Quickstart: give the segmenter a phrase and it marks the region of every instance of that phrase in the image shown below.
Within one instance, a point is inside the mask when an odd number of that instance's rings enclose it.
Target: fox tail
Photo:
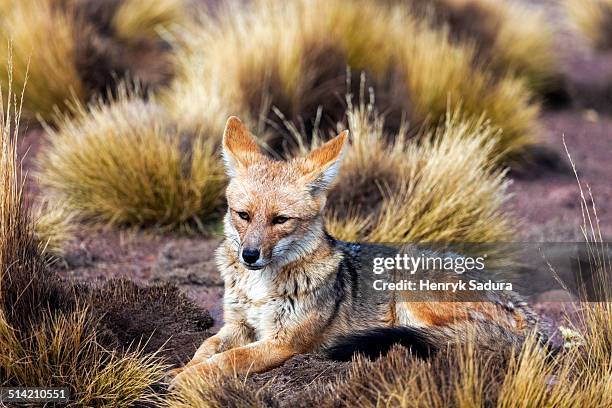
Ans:
[[[354,355],[360,354],[370,359],[375,359],[387,353],[395,343],[410,349],[415,356],[426,359],[434,353],[450,347],[471,341],[475,342],[479,350],[496,352],[510,348],[519,348],[527,337],[529,333],[518,333],[502,326],[491,322],[468,323],[449,326],[405,327],[377,328],[356,333],[338,338],[335,342],[324,350],[324,354],[329,358],[339,361],[350,361]],[[546,337],[541,333],[537,333],[540,342],[546,342]]]

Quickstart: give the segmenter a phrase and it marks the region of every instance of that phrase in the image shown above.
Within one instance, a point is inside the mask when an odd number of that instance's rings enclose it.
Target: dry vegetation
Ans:
[[[76,299],[74,289],[60,281],[48,267],[35,236],[29,208],[24,203],[22,191],[23,181],[18,164],[16,143],[20,112],[17,98],[11,93],[10,82],[6,103],[0,93],[0,131],[2,138],[0,148],[0,321],[0,386],[68,386],[72,394],[71,406],[97,405],[120,406],[138,401],[152,400],[155,396],[151,386],[162,378],[164,367],[155,355],[145,355],[137,351],[112,351],[106,348],[96,329],[97,317]]]
[[[393,138],[385,136],[383,120],[368,106],[361,105],[347,113],[352,145],[342,163],[339,179],[329,198],[329,228],[332,235],[351,241],[392,242],[508,242],[514,233],[510,217],[502,208],[508,197],[506,190],[508,182],[504,180],[504,172],[496,169],[494,152],[499,134],[483,121],[461,121],[458,114],[449,115],[439,127],[418,139],[409,140],[403,131]]]
[[[344,376],[296,385],[290,399],[250,377],[193,377],[161,401],[163,369],[185,357],[163,352],[183,342],[202,339],[213,320],[174,286],[143,287],[122,279],[91,286],[64,281],[49,267],[47,253],[59,254],[79,221],[93,221],[115,226],[202,227],[220,218],[219,205],[225,182],[217,148],[227,116],[240,115],[274,152],[300,151],[331,129],[348,124],[352,144],[343,162],[337,186],[331,193],[327,218],[330,232],[341,239],[386,242],[495,242],[512,240],[514,220],[502,209],[507,199],[505,172],[498,163],[517,158],[535,142],[537,106],[530,89],[545,93],[556,81],[556,60],[550,50],[550,31],[533,10],[486,0],[436,0],[425,12],[421,1],[273,1],[233,2],[196,23],[187,17],[182,0],[110,0],[104,3],[93,0],[0,0],[0,59],[12,58],[18,89],[27,82],[24,106],[28,115],[37,114],[48,121],[49,146],[39,155],[40,179],[48,198],[33,211],[25,204],[16,146],[20,108],[12,92],[0,109],[0,386],[68,386],[73,394],[69,406],[162,405],[172,407],[278,406],[537,407],[612,406],[612,350],[612,302],[585,304],[576,323],[567,323],[583,337],[581,343],[553,353],[530,338],[520,349],[503,349],[492,355],[469,342],[424,362],[399,345],[375,362],[358,356]],[[602,299],[612,299],[611,260],[604,255],[596,215],[583,192],[584,230],[593,264],[598,267]],[[176,39],[177,76],[170,89],[158,98],[122,85],[103,98],[97,96],[122,76],[137,77],[147,89],[166,83],[173,72],[167,45],[159,30],[190,21]],[[580,24],[599,46],[606,46],[607,0],[583,2],[566,0]],[[371,88],[376,96],[369,105],[352,106],[352,95]],[[365,82],[348,81],[364,71]],[[13,70],[7,69],[0,78],[9,80]]]
[[[58,119],[59,129],[48,129],[51,146],[40,158],[42,171],[40,180],[50,193],[76,213],[87,219],[108,224],[123,225],[178,226],[194,222],[203,227],[217,207],[225,182],[223,170],[213,143],[201,134],[185,134],[179,127],[168,120],[163,110],[152,100],[146,101],[124,88],[110,105],[100,102],[86,108],[78,104],[70,113]]]
[[[392,4],[403,4],[419,17],[428,19],[435,27],[448,26],[450,41],[473,43],[476,47],[476,64],[489,64],[496,72],[504,73],[511,72],[527,81],[529,87],[538,93],[545,94],[549,92],[559,91],[562,84],[559,66],[552,44],[553,31],[540,10],[519,3],[488,0],[387,0]]]
[[[172,25],[181,23],[187,21],[187,12],[185,0],[157,0],[144,2],[137,0],[125,0],[120,3],[112,20],[112,24],[117,36],[125,41],[132,42],[147,38],[154,39],[160,35],[160,29],[169,29]]]
[[[28,81],[24,103],[24,113],[30,116],[39,115],[48,120],[52,118],[56,107],[63,111],[72,99],[84,102],[114,86],[118,80],[126,76],[139,81],[146,88],[155,88],[170,81],[173,70],[168,44],[155,30],[183,21],[186,15],[182,0],[151,0],[143,8],[141,2],[132,0],[112,0],[101,2],[93,0],[68,0],[64,1],[46,0],[0,0],[0,60],[6,61],[11,40],[14,57],[14,83],[21,90]],[[3,69],[0,77],[6,82],[7,72]]]
[[[352,363],[349,373],[334,380],[301,386],[292,393],[285,389],[285,396],[276,397],[270,385],[258,386],[248,378],[232,378],[206,377],[194,378],[172,393],[167,402],[169,407],[178,408],[193,406],[220,407],[232,406],[267,407],[293,406],[344,407],[521,407],[574,407],[578,406],[603,408],[612,405],[612,396],[607,391],[612,384],[612,360],[609,340],[612,311],[602,303],[584,310],[582,315],[592,324],[603,325],[603,332],[587,331],[583,333],[586,346],[571,348],[555,354],[540,346],[534,338],[528,339],[520,349],[501,349],[494,352],[479,350],[470,342],[436,355],[427,361],[415,358],[408,349],[396,345],[386,356],[374,361],[359,357]]]
[[[102,286],[81,285],[61,280],[48,263],[46,253],[51,242],[39,240],[36,223],[23,196],[24,175],[19,165],[16,146],[19,127],[20,101],[11,91],[10,75],[7,99],[0,98],[0,282],[0,386],[60,386],[69,388],[71,397],[67,406],[100,406],[119,407],[159,403],[159,386],[167,366],[158,351],[173,337],[179,336],[185,331],[198,334],[213,324],[210,316],[203,312],[173,286],[142,287],[129,282],[111,281]],[[56,225],[62,221],[52,220],[44,223],[53,224],[51,236],[64,228]],[[48,216],[44,205],[40,214]]]
[[[47,118],[52,112],[54,106],[62,107],[67,99],[74,97],[82,100],[87,97],[86,89],[77,72],[76,59],[76,45],[74,41],[77,29],[75,23],[64,13],[55,12],[51,2],[47,0],[28,0],[16,2],[8,0],[4,2],[0,19],[0,60],[6,61],[10,40],[13,46],[15,72],[14,81],[18,88],[24,88],[27,78],[30,77],[25,98],[26,103],[25,110],[31,114],[40,114]],[[2,67],[2,82],[6,84],[7,72]]]
[[[109,101],[71,104],[66,113],[50,117],[56,127],[47,127],[51,146],[41,157],[41,180],[50,195],[66,201],[68,209],[86,219],[107,224],[174,227],[195,222],[200,227],[215,216],[224,181],[215,151],[228,115],[239,115],[262,137],[273,154],[296,150],[289,128],[307,137],[336,127],[339,120],[357,127],[359,119],[347,116],[346,96],[371,88],[377,96],[371,103],[384,119],[376,131],[364,130],[355,140],[351,161],[344,167],[357,169],[372,157],[393,152],[386,169],[367,168],[354,194],[339,199],[336,208],[350,202],[353,208],[366,195],[384,196],[382,208],[365,218],[366,206],[351,216],[337,213],[334,222],[342,237],[376,240],[427,239],[501,239],[510,233],[507,220],[499,209],[504,200],[503,174],[493,169],[500,161],[520,158],[520,154],[535,142],[537,106],[522,81],[509,74],[498,75],[473,62],[479,53],[474,44],[450,41],[447,31],[429,27],[401,5],[343,1],[277,2],[262,0],[246,5],[233,2],[222,7],[215,16],[203,15],[200,22],[191,21],[176,40],[177,76],[171,88],[158,99],[142,100],[142,95],[120,88]],[[157,24],[176,20],[177,1],[153,3],[138,14],[128,13],[131,2],[123,1],[114,21],[121,21],[121,27],[135,26],[144,37]],[[360,84],[348,80],[352,73],[364,72]],[[448,107],[460,106],[461,116],[448,114]],[[406,142],[414,134],[423,135],[422,143]],[[457,198],[450,203],[440,199],[445,193]],[[431,230],[430,221],[448,220]],[[452,203],[462,203],[456,218]],[[459,160],[444,162],[447,158],[462,156]],[[348,230],[362,230],[358,236]],[[377,147],[370,152],[368,142]],[[396,214],[404,214],[398,222]]]
[[[564,0],[564,4],[574,23],[581,32],[599,48],[604,49],[610,49],[612,46],[612,1],[608,0]]]
[[[524,83],[510,75],[496,75],[472,63],[477,51],[473,45],[451,43],[444,31],[432,29],[412,16],[405,7],[391,7],[371,2],[327,1],[306,1],[276,2],[263,0],[247,5],[230,2],[213,17],[203,16],[203,23],[194,25],[180,36],[184,47],[177,57],[177,79],[164,100],[171,112],[193,126],[204,125],[213,137],[220,138],[221,132],[219,119],[206,123],[211,118],[228,111],[240,116],[258,130],[278,130],[267,141],[276,152],[287,146],[286,138],[278,137],[283,120],[292,121],[307,133],[319,127],[328,129],[344,118],[346,107],[343,96],[361,84],[347,83],[347,66],[355,73],[366,72],[369,86],[375,88],[377,109],[386,115],[386,125],[397,130],[405,118],[415,127],[425,123],[435,124],[445,116],[447,107],[462,103],[464,114],[477,118],[484,114],[503,130],[495,150],[514,156],[534,142],[534,122],[538,109]]]
[[[54,255],[62,255],[66,244],[72,239],[77,229],[77,225],[75,215],[61,203],[46,200],[32,208],[32,216],[34,224],[34,233],[37,240],[41,243],[43,253]]]
[[[279,402],[273,397],[272,393],[265,389],[258,390],[250,384],[244,378],[234,377],[224,377],[216,375],[197,377],[194,376],[186,379],[185,383],[181,384],[178,389],[169,395],[163,406],[169,408],[180,408],[203,407],[215,408],[234,407],[238,408],[257,407],[266,407],[275,408],[280,406]]]

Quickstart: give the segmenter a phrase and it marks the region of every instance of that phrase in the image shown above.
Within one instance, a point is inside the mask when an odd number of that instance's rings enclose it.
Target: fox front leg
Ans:
[[[187,365],[191,365],[199,363],[220,352],[248,344],[254,340],[254,336],[252,330],[244,324],[240,323],[228,323],[223,326],[216,335],[212,336],[205,341],[202,344],[195,353],[193,358]]]
[[[172,380],[172,387],[180,383],[190,376],[205,375],[209,373],[218,373],[227,375],[236,374],[242,374],[263,372],[279,366],[287,360],[300,352],[288,344],[269,340],[260,340],[241,347],[234,348],[224,352],[216,354],[205,361],[188,367]]]
[[[228,323],[221,328],[218,333],[205,340],[196,351],[193,357],[185,366],[170,370],[168,374],[172,377],[176,376],[184,370],[190,367],[201,363],[216,354],[220,352],[245,345],[249,343],[253,340],[253,336],[252,331],[246,325],[239,323]]]

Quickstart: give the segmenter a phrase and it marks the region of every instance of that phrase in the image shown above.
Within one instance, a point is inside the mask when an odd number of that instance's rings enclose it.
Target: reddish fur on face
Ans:
[[[238,118],[231,117],[227,123],[223,139],[224,154],[231,178],[226,193],[230,221],[238,234],[241,246],[260,249],[264,259],[269,259],[275,246],[284,238],[290,236],[297,238],[304,237],[314,225],[313,220],[320,218],[322,208],[325,202],[324,194],[314,194],[311,183],[316,180],[325,176],[325,172],[337,163],[348,137],[348,132],[344,132],[313,151],[308,156],[296,158],[287,162],[272,160],[261,153],[254,138]],[[284,217],[288,220],[281,224],[276,224],[272,221],[277,217]],[[248,220],[241,218],[239,213],[248,213]]]
[[[345,130],[337,136],[311,152],[304,158],[300,158],[294,159],[295,165],[298,166],[305,175],[305,178],[311,181],[314,179],[336,162],[342,153],[348,138],[348,131]]]
[[[227,154],[226,161],[231,161],[231,165],[236,166],[239,170],[243,170],[250,164],[256,161],[261,155],[258,145],[253,137],[239,118],[232,116],[227,120],[222,142],[224,154]]]
[[[311,197],[304,185],[292,183],[292,174],[283,169],[282,163],[264,159],[271,163],[257,163],[249,167],[244,174],[240,174],[229,183],[226,193],[231,221],[239,236],[242,246],[260,248],[263,257],[269,259],[272,249],[283,238],[290,235],[302,236],[307,232],[312,220],[319,216],[319,201]],[[274,218],[279,216],[288,217],[287,221],[282,224],[273,224]],[[237,212],[247,212],[250,220],[243,220]]]

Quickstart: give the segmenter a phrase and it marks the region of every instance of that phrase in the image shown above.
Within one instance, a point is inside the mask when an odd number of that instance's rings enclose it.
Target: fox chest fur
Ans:
[[[370,299],[364,298],[359,291],[359,272],[352,265],[344,249],[336,246],[322,245],[323,249],[314,252],[308,261],[289,264],[278,270],[268,269],[253,271],[245,268],[237,261],[230,243],[226,242],[217,252],[217,262],[225,283],[224,308],[225,323],[231,322],[246,325],[252,330],[255,340],[270,338],[285,338],[313,331],[319,332],[317,336],[310,335],[310,339],[321,339],[321,344],[310,344],[311,349],[315,349],[337,336],[356,330],[387,325],[385,320],[388,315],[389,302],[384,298]]]
[[[301,265],[289,265],[276,271],[269,267],[255,272],[244,268],[236,258],[235,251],[225,245],[220,247],[217,253],[217,262],[225,283],[224,306],[224,319],[247,325],[253,331],[256,340],[266,338],[283,336],[285,331],[291,331],[298,325],[318,314],[322,314],[321,305],[322,300],[332,295],[335,278],[334,274],[341,260],[340,254],[327,256],[324,262],[317,264],[318,268],[308,268]]]

